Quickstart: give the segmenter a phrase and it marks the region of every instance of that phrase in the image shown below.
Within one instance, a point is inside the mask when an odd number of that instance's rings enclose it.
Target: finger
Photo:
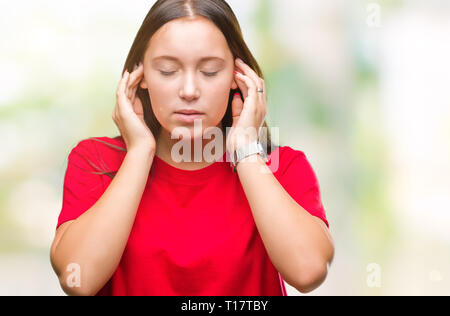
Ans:
[[[116,96],[120,96],[119,95],[121,92],[121,88],[122,90],[123,83],[125,79],[126,71],[122,74],[122,76],[118,84],[116,91]]]
[[[122,95],[126,96],[127,98],[128,94],[128,84],[130,75],[128,71],[126,71],[124,75],[123,81],[122,84],[122,90],[121,88]]]
[[[131,103],[134,104],[135,100],[140,98],[138,97],[137,93],[138,85],[137,85],[133,87],[132,90],[132,94]]]
[[[127,95],[128,91],[128,86],[127,88],[129,78],[129,74],[130,73],[126,72],[122,83],[119,91],[118,100],[119,107],[118,109],[118,113],[125,113],[132,110],[130,106],[122,106],[125,105],[129,105],[130,103],[129,99]]]
[[[136,98],[136,90],[137,89],[133,88],[131,90],[131,99],[130,97],[131,104],[134,104],[134,102]]]
[[[117,114],[117,110],[118,104],[117,106],[118,102],[117,101],[115,107],[114,105],[113,113],[112,117],[114,122],[116,122],[118,117]]]
[[[132,103],[134,103],[134,101],[137,97],[136,93],[138,89],[140,83],[143,77],[144,73],[143,68],[144,70],[143,65],[138,65],[135,71],[132,75],[135,78],[129,79],[133,82],[131,84],[130,82],[131,96]]]
[[[131,71],[128,75],[128,76],[126,84],[126,95],[128,99],[131,99],[131,89],[130,85],[132,77],[132,73]]]
[[[253,69],[242,61],[241,59],[237,58],[235,62],[236,66],[240,69],[242,73],[252,79],[255,83],[257,87],[261,87],[260,77],[259,77]]]
[[[240,91],[242,92],[242,96],[244,99],[245,100],[248,96],[248,88],[244,82],[240,80],[238,80],[237,75],[237,71],[235,71],[236,82],[238,86]]]
[[[130,87],[134,87],[138,85],[144,74],[144,68],[142,64],[138,65],[135,65],[135,67],[133,71],[130,75],[130,79],[129,84]]]
[[[132,91],[131,87],[135,76],[135,71],[137,67],[137,66],[135,63],[134,65],[131,72],[130,73],[130,78],[128,84],[128,98],[132,99]]]
[[[243,109],[244,104],[243,103],[242,99],[239,93],[236,93],[233,98],[232,103],[232,117],[233,119],[232,126],[236,126],[237,122],[238,121]]]
[[[259,81],[258,88],[261,88],[263,91],[264,92],[259,94],[264,97],[266,96],[266,94],[265,83],[263,79],[259,78]]]
[[[142,63],[137,64],[139,65],[135,65],[133,70],[131,74],[131,81],[134,81],[143,75],[143,72],[144,68]]]
[[[265,93],[264,80],[261,78],[256,73],[251,67],[244,63],[241,59],[237,58],[236,61],[236,65],[243,73],[245,75],[252,79],[255,83],[257,89],[263,89],[263,93],[258,92],[258,97],[261,102],[260,106],[263,108],[264,107],[265,99]]]
[[[262,80],[262,85],[264,92],[262,95],[263,95],[263,113],[266,114],[267,114],[267,106],[266,87],[265,82],[266,81]]]
[[[140,82],[144,75],[143,66],[135,66],[135,70],[130,74],[130,79],[128,84],[129,88],[129,92],[128,96],[131,100]]]
[[[117,105],[116,107],[120,105],[120,102],[119,102],[122,98],[125,92],[125,88],[127,72],[126,70],[123,74],[121,79],[118,85],[116,93]]]
[[[125,90],[125,86],[127,78],[127,72],[126,70],[123,74],[121,79],[118,85],[116,93],[116,97],[117,101],[114,110],[115,121],[119,120],[119,116],[121,105],[124,99]]]
[[[136,72],[137,65],[135,64],[132,71],[129,76],[128,87],[128,91],[127,96],[131,101],[132,104],[134,100],[133,81],[135,80],[136,74],[135,70]]]
[[[256,85],[254,81],[247,76],[237,72],[236,75],[237,79],[241,81],[242,82],[244,82],[247,88],[248,97],[256,100],[256,93],[257,93],[256,89]]]
[[[263,79],[260,79],[258,84],[257,89],[261,89],[263,90],[262,94],[261,92],[257,92],[259,101],[260,101],[261,111],[264,111],[266,100],[266,95],[265,84]]]

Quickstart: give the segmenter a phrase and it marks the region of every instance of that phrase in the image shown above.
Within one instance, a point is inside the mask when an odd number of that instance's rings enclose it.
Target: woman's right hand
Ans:
[[[131,74],[126,70],[119,83],[116,93],[116,105],[112,117],[113,121],[117,126],[126,144],[127,152],[134,148],[143,147],[150,150],[154,154],[156,150],[156,141],[153,134],[146,124],[144,118],[143,107],[139,97],[135,94],[144,74],[144,68],[141,62],[139,66],[135,66]]]

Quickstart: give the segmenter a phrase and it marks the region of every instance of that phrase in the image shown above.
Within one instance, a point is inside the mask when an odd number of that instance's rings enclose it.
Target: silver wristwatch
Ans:
[[[255,154],[259,154],[265,161],[267,158],[267,156],[263,148],[262,144],[258,141],[254,141],[244,146],[240,147],[234,151],[234,152],[231,156],[231,163],[233,167],[233,172],[237,172],[236,168],[238,163],[245,158]]]

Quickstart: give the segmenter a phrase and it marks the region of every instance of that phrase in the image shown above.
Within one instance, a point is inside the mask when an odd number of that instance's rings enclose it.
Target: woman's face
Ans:
[[[140,85],[144,89],[148,89],[153,111],[157,119],[165,130],[170,134],[178,127],[185,127],[189,129],[191,138],[198,137],[199,133],[194,135],[194,119],[200,119],[202,124],[201,134],[207,127],[219,127],[227,109],[230,90],[238,88],[234,78],[234,58],[223,34],[211,21],[203,17],[177,19],[169,22],[159,29],[152,37],[144,57],[144,77]],[[184,110],[200,111],[200,115],[185,115],[177,113]]]

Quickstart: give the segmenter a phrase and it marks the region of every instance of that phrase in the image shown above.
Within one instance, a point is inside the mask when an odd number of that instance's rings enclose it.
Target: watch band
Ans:
[[[255,141],[241,147],[237,148],[231,156],[231,163],[233,167],[233,171],[237,173],[237,164],[245,158],[255,154],[259,154],[265,160],[267,156],[263,148],[262,144],[258,141]]]

